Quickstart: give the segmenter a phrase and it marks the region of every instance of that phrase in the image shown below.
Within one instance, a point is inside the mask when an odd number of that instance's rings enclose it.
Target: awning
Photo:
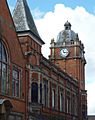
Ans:
[[[13,107],[12,102],[11,104],[10,100],[2,99],[0,99],[0,114],[8,113],[6,114],[10,113],[10,112]]]

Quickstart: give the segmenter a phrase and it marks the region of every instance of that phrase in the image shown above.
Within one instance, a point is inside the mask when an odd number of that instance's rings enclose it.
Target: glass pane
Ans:
[[[44,103],[46,107],[46,96],[47,96],[46,91],[46,85],[44,85],[44,101],[45,103]]]
[[[37,103],[38,101],[38,84],[36,83],[32,83],[31,95],[32,101],[32,102]]]
[[[42,103],[42,84],[40,84],[40,103]]]
[[[15,70],[13,70],[13,78],[15,79],[19,79],[19,71]]]
[[[4,64],[2,64],[2,92],[4,92],[5,94],[7,87],[7,66]]]
[[[5,49],[3,45],[2,46],[2,60],[3,62],[7,62],[7,57]]]
[[[55,105],[55,90],[53,88],[52,93],[52,106],[54,109]]]
[[[16,86],[15,93],[16,91],[16,96],[19,97],[19,81],[17,79],[15,86],[16,84],[15,88]]]
[[[1,61],[0,64],[0,79],[1,81],[1,76],[2,72],[1,67]]]
[[[15,82],[16,81],[12,80],[12,95],[15,96]]]
[[[15,69],[14,67],[13,72],[12,85],[12,95],[16,97],[19,97],[20,95],[20,72],[17,68]]]
[[[15,120],[15,116],[11,115],[10,114],[8,120]]]
[[[60,94],[60,111],[64,110],[63,109],[63,96],[61,92]]]
[[[1,56],[2,52],[1,47],[1,40],[0,43],[0,59],[1,61]]]
[[[18,116],[16,116],[16,120],[22,120],[22,117]]]

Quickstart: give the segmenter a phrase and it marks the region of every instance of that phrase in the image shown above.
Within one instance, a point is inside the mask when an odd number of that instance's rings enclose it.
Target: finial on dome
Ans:
[[[68,23],[68,19],[67,22],[63,25],[65,26],[65,30],[71,30],[71,25],[69,21]]]

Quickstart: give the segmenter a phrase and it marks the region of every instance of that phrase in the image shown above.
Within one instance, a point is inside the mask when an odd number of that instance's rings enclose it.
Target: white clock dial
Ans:
[[[68,56],[69,52],[67,48],[63,48],[60,52],[61,57],[63,57],[64,58]]]

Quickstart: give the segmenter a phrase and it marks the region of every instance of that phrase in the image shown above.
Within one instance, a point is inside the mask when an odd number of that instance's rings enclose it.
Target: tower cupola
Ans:
[[[65,26],[65,30],[71,30],[71,26],[70,22],[67,21],[64,25]]]
[[[76,33],[72,30],[71,31],[71,26],[70,22],[67,21],[64,25],[65,29],[60,32],[59,33],[57,37],[56,43],[59,44],[63,44],[65,42],[74,41],[78,40],[78,34]]]

